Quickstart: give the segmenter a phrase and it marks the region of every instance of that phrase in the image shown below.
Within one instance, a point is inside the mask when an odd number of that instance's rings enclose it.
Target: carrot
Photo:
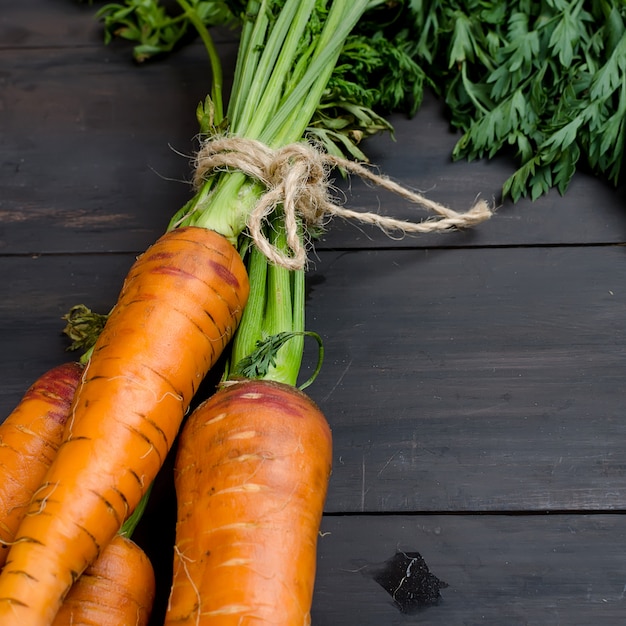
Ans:
[[[155,576],[151,562],[143,551],[136,543],[118,533],[102,552],[99,558],[87,568],[70,590],[53,622],[53,626],[144,626],[148,624],[155,595]]]
[[[308,397],[293,386],[264,380],[231,382],[194,410],[182,430],[175,467],[175,481],[178,503],[173,583],[164,625],[299,625],[309,624],[316,565],[316,545],[331,467],[331,433],[324,416]]]
[[[51,369],[38,378],[29,388],[15,408],[0,426],[0,545],[0,568],[4,564],[8,550],[33,494],[39,486],[61,443],[73,396],[82,374],[82,368],[78,363],[68,362]]]
[[[166,233],[134,263],[125,281],[117,303],[95,345],[74,400],[63,443],[17,533],[0,578],[0,622],[5,626],[49,626],[74,581],[110,542],[144,494],[163,463],[197,387],[224,348],[239,321],[249,292],[246,270],[237,250],[216,232],[190,226]]]

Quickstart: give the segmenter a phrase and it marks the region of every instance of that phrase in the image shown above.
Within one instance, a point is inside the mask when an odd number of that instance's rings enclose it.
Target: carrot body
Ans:
[[[165,624],[169,626],[180,625],[260,626],[264,624],[302,626],[309,624],[316,565],[316,546],[332,461],[330,429],[323,415],[309,398],[292,386],[264,381],[247,381],[226,386],[195,410],[181,432],[175,468],[175,481],[178,505],[173,581]]]
[[[26,511],[34,492],[38,488],[62,441],[65,424],[69,414],[71,402],[82,373],[82,367],[77,363],[70,362],[55,367],[43,374],[31,385],[15,408],[0,426],[0,544],[0,568],[4,565],[10,544]]]
[[[95,345],[75,397],[65,439],[17,533],[0,578],[0,623],[4,626],[48,626],[52,622],[62,600],[74,581],[108,544],[140,500],[163,463],[197,386],[217,359],[238,324],[249,292],[246,270],[236,249],[216,232],[192,227],[172,231],[161,238],[136,261],[125,281],[117,303]]]
[[[95,562],[88,567],[70,590],[54,620],[54,626],[144,626],[148,623],[155,596],[155,576],[151,562],[141,548],[132,541],[118,534],[113,539]]]

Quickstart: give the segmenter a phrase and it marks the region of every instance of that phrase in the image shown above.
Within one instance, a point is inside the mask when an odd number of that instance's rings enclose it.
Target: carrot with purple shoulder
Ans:
[[[220,70],[210,38],[200,17],[186,0],[177,0],[199,31],[210,55],[215,80],[214,99],[200,107],[201,131],[212,140],[203,144],[202,163],[197,165],[198,191],[172,220],[169,231],[135,262],[92,352],[76,395],[63,443],[16,534],[0,578],[0,622],[5,626],[50,626],[66,594],[83,572],[96,560],[137,505],[165,459],[197,388],[235,332],[246,304],[249,281],[237,247],[245,248],[245,231],[258,232],[271,213],[282,216],[289,229],[283,260],[302,251],[302,217],[282,210],[290,199],[305,200],[310,196],[306,181],[288,187],[268,174],[289,178],[294,151],[275,154],[277,149],[300,142],[329,82],[345,41],[364,12],[385,0],[360,0],[320,3],[316,0],[251,0],[242,27],[240,48],[227,115],[222,116]],[[222,145],[221,158],[212,162],[210,145],[222,132],[227,119],[229,137],[245,141],[236,155]],[[265,145],[269,163],[248,160],[250,146]],[[261,335],[273,334],[270,326]]]
[[[53,460],[62,441],[74,394],[83,374],[83,366],[75,362],[68,362],[48,370],[31,385],[15,408],[0,426],[0,471],[4,479],[0,484],[0,539],[3,548],[0,552],[0,568],[4,563],[8,548],[35,492]],[[117,535],[105,549],[98,559],[78,580],[71,589],[54,621],[55,626],[117,626],[124,624],[143,626],[148,623],[155,592],[154,574],[150,561],[140,548],[126,536]]]
[[[93,349],[74,399],[63,442],[18,530],[0,578],[0,623],[5,624],[51,624],[66,594],[83,571],[100,555],[142,498],[163,463],[197,387],[221,353],[237,325],[246,302],[248,290],[247,272],[236,249],[218,234],[205,229],[192,227],[175,230],[163,236],[136,261]]]
[[[82,366],[74,362],[68,362],[52,368],[39,377],[28,389],[17,405],[0,426],[0,521],[0,568],[4,564],[8,550],[14,539],[17,529],[25,514],[34,493],[38,488],[61,443],[72,400],[83,371]]]
[[[176,462],[175,479],[178,503],[178,517],[174,563],[174,575],[166,621],[166,626],[183,625],[309,624],[316,568],[316,547],[332,460],[332,442],[330,429],[322,413],[306,395],[290,385],[263,380],[234,382],[225,386],[193,412],[182,431]]]
[[[249,215],[266,189],[262,181],[221,168],[205,177],[193,199],[173,219],[172,230],[137,260],[94,348],[68,424],[67,437],[18,531],[0,578],[0,622],[5,626],[49,626],[69,589],[115,535],[160,468],[196,389],[236,328],[247,299],[248,279],[236,245],[246,227]],[[271,18],[265,3],[250,13],[243,27],[239,57],[227,116],[230,133],[276,147],[300,140],[328,82],[346,37],[369,4],[369,0],[333,3],[312,21],[313,12],[319,10],[316,0],[287,0]],[[205,133],[221,123],[218,103],[213,102],[216,115],[202,126]],[[303,36],[315,35],[315,44],[303,47],[299,44]],[[193,13],[193,8],[181,0],[180,4]],[[318,16],[324,24],[320,33]]]
[[[171,593],[165,622],[166,626],[225,626],[309,624],[315,579],[317,543],[332,463],[332,437],[328,423],[316,404],[295,385],[300,374],[304,335],[313,334],[304,331],[304,271],[292,271],[268,263],[264,256],[253,248],[247,258],[251,287],[249,303],[234,339],[231,358],[235,365],[218,391],[194,410],[182,427],[175,464],[175,483],[178,506]],[[268,236],[279,249],[285,249],[285,237],[276,226]]]

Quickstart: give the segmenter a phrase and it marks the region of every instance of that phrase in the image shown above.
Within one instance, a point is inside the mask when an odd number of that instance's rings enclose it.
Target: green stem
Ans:
[[[223,119],[223,74],[221,61],[213,40],[203,21],[194,9],[184,0],[176,0],[184,11],[186,15],[197,31],[204,45],[208,55],[212,71],[211,92],[211,96],[215,109],[214,115],[216,125],[220,123]]]
[[[151,484],[146,491],[133,512],[123,524],[118,533],[125,537],[130,538],[135,530],[139,522],[142,517],[148,502],[153,484]]]
[[[261,141],[274,149],[301,140],[322,97],[347,37],[367,9],[381,4],[384,0],[337,0],[325,2],[318,0],[285,0],[277,3],[272,0],[251,0],[247,14],[253,19],[244,21],[231,96],[226,114],[230,135]],[[251,287],[248,303],[232,346],[231,363],[236,363],[254,353],[258,343],[274,336],[289,336],[288,340],[279,346],[263,378],[295,385],[301,368],[304,346],[304,270],[292,271],[272,264],[254,247],[246,254]],[[213,229],[226,237],[235,245],[239,245],[250,213],[266,189],[261,183],[237,171],[213,173],[206,181],[186,208],[189,214],[177,222]],[[288,251],[280,212],[274,212],[266,229],[272,244],[282,251]],[[178,0],[183,7],[188,7],[186,0]],[[271,14],[272,8],[280,8],[276,15]]]
[[[243,115],[243,109],[246,103],[246,98],[237,97],[237,93],[249,94],[258,76],[257,70],[261,55],[265,48],[265,39],[269,24],[268,13],[265,0],[261,2],[249,1],[246,13],[256,17],[244,20],[239,47],[238,57],[233,78],[233,87],[229,104],[228,116],[231,121],[242,119]]]
[[[237,61],[233,89],[226,116],[229,122],[231,134],[261,141],[274,148],[301,140],[319,102],[347,37],[367,8],[380,4],[380,0],[353,0],[349,2],[338,0],[332,2],[321,33],[310,33],[311,43],[305,47],[301,42],[317,0],[285,0],[274,22],[269,17],[270,0],[252,3],[256,16],[253,24],[246,24]],[[261,185],[252,182],[243,174],[226,172],[213,175],[198,192],[198,200],[193,202],[194,215],[190,217],[188,223],[216,230],[234,243],[246,227],[247,218],[256,201],[265,190]],[[208,193],[205,188],[210,185],[212,190]]]
[[[252,245],[248,253],[246,264],[249,278],[250,290],[247,303],[245,308],[237,331],[232,341],[231,363],[236,364],[254,351],[257,341],[263,337],[263,331],[267,292],[267,284],[268,262],[266,257],[261,253],[259,249]]]
[[[279,108],[271,118],[260,138],[270,144],[274,141],[283,145],[300,139],[307,127],[320,100],[340,54],[345,40],[356,24],[368,5],[367,1],[342,2],[336,0],[332,4],[321,34],[314,48],[308,49],[312,52],[311,60],[303,74],[295,77]],[[289,120],[293,121],[296,111],[301,124],[288,124]]]
[[[283,333],[289,333],[292,337],[280,346],[275,355],[274,363],[263,376],[264,379],[296,385],[303,356],[305,329],[304,303],[305,299],[305,277],[304,270],[293,271],[270,263],[267,259],[255,246],[251,246],[247,258],[247,265],[250,282],[250,294],[243,316],[232,344],[231,361],[235,366],[254,352],[260,342]],[[280,250],[286,251],[286,235],[275,223],[269,227],[271,243]]]
[[[301,41],[316,0],[302,0],[293,3],[288,0],[278,16],[269,36],[257,67],[255,79],[251,85],[242,85],[247,91],[241,92],[238,85],[234,85],[233,96],[236,100],[241,98],[245,101],[241,117],[237,120],[232,117],[232,134],[252,138],[265,139],[268,145],[272,145],[271,138],[264,138],[266,128],[273,119],[282,96],[284,87],[296,63]],[[300,138],[303,131],[296,133],[294,140]]]
[[[269,295],[267,299],[264,335],[269,336],[288,331],[298,333],[278,350],[276,357],[276,364],[268,373],[267,378],[276,381],[295,385],[301,366],[304,342],[304,336],[300,333],[304,332],[304,302],[298,295],[299,290],[304,291],[304,270],[291,271],[270,263],[268,270],[267,290]],[[272,243],[280,250],[286,250],[286,238],[282,230],[276,237]]]

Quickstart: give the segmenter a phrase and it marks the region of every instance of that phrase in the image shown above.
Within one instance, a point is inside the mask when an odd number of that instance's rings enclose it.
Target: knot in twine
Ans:
[[[374,173],[359,163],[326,153],[306,142],[293,143],[275,150],[257,140],[237,137],[221,137],[205,141],[195,157],[194,187],[198,188],[208,176],[216,171],[237,170],[262,183],[266,189],[249,215],[247,222],[249,234],[256,246],[271,262],[289,269],[301,269],[305,267],[307,256],[303,239],[300,235],[299,224],[300,219],[308,228],[319,228],[328,217],[340,217],[378,226],[385,232],[398,231],[402,233],[426,233],[471,227],[491,217],[492,212],[485,200],[479,200],[466,213],[459,213],[431,200],[394,182],[388,178]],[[369,212],[359,212],[339,206],[330,197],[329,172],[334,167],[339,167],[347,172],[435,213],[435,217],[419,222],[410,222]],[[268,240],[263,231],[263,224],[282,205],[288,253],[281,251]]]

